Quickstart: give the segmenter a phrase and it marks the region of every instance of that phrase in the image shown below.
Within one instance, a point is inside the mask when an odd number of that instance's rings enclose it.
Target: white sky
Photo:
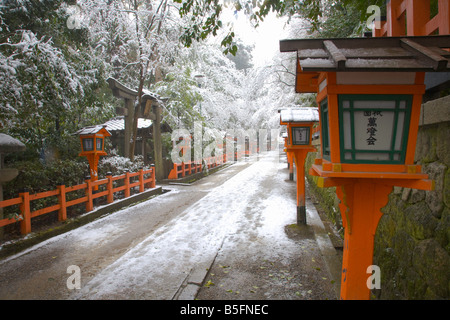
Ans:
[[[279,41],[287,38],[288,31],[285,25],[287,18],[277,18],[275,13],[271,12],[256,29],[251,24],[248,17],[242,11],[235,15],[232,10],[226,10],[225,8],[222,18],[224,24],[229,23],[233,24],[236,36],[243,40],[244,44],[254,44],[255,48],[253,53],[255,66],[257,67],[270,62],[275,54],[279,52]]]

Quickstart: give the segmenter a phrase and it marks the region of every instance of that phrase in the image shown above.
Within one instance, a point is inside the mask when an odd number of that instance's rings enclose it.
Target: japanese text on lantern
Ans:
[[[377,123],[378,117],[382,117],[383,116],[381,112],[382,111],[364,111],[364,116],[368,118],[367,127],[367,134],[370,136],[365,140],[367,141],[367,145],[375,145],[376,140],[377,141],[376,137],[377,129]]]

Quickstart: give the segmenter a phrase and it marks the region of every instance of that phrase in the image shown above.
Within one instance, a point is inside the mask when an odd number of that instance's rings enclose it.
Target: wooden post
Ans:
[[[289,172],[289,180],[293,181],[294,169],[294,157],[292,153],[293,152],[286,152],[287,156]]]
[[[382,217],[381,208],[387,204],[389,195],[392,190],[392,186],[388,186],[379,181],[368,179],[355,180],[348,184],[338,187],[336,192],[341,202],[340,206],[343,222],[345,229],[341,284],[341,299],[348,300],[366,300],[370,299],[370,289],[366,282],[371,274],[367,273],[368,267],[373,264],[373,257],[374,237],[380,218]]]
[[[439,0],[439,14],[438,18],[439,22],[438,21],[439,27],[439,34],[442,35],[450,34],[450,2],[447,0]]]
[[[22,203],[20,205],[20,210],[23,218],[20,223],[21,234],[27,234],[31,232],[31,218],[30,205],[29,192],[24,192],[19,194],[19,195],[22,199]]]
[[[126,114],[124,118],[124,128],[125,126],[124,133],[124,156],[128,158],[130,158],[131,157],[130,152],[130,141],[132,136],[132,132],[134,117],[135,109],[134,104],[134,100],[130,99],[124,99],[125,101]]]
[[[130,186],[129,180],[130,176],[129,178],[129,173],[128,171],[126,172],[125,173],[124,186],[125,184],[124,197],[126,198],[130,196],[130,189],[129,184]]]
[[[107,197],[107,203],[112,203],[114,201],[113,194],[114,194],[113,190],[113,186],[112,173],[108,171],[106,176],[108,180],[107,185],[108,194]]]
[[[405,14],[398,15],[398,11],[403,0],[391,0],[387,2],[387,35],[391,37],[394,36],[401,36],[405,35],[406,26],[405,25]]]
[[[296,166],[297,178],[297,225],[306,225],[307,223],[306,219],[305,192],[305,174],[304,165],[308,150],[297,149],[293,153]]]
[[[425,35],[425,27],[427,23],[430,19],[430,1],[418,0],[407,0],[407,34],[410,36],[420,36]]]
[[[97,181],[98,179],[98,164],[100,156],[96,154],[90,154],[92,155],[88,155],[87,158],[89,163],[90,171],[90,181],[93,182]],[[94,186],[93,189],[93,190],[97,191],[98,190],[98,186]]]
[[[144,192],[145,188],[144,190],[144,177],[143,168],[141,168],[139,172],[139,192]]]
[[[58,200],[60,205],[60,209],[58,211],[58,220],[61,221],[65,221],[67,218],[66,200],[66,196],[65,185],[58,185],[57,188],[59,192],[58,196]]]
[[[85,189],[87,199],[86,206],[86,212],[89,212],[93,210],[93,205],[92,188],[92,184],[91,179],[87,179],[85,180],[86,184],[86,191]]]

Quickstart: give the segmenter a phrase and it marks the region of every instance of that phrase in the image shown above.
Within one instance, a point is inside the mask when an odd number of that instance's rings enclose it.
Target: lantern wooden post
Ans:
[[[359,173],[360,178],[348,178],[351,174],[329,174],[333,177],[318,177],[318,187],[336,187],[336,193],[340,201],[340,208],[344,229],[345,227],[341,284],[341,299],[348,300],[369,300],[371,288],[366,284],[369,277],[368,269],[373,263],[373,257],[374,239],[379,221],[383,215],[381,209],[387,204],[389,195],[395,186],[427,190],[435,189],[433,181],[425,179],[427,175],[418,173],[406,174],[403,181],[398,179],[401,174],[392,174],[393,178],[373,178],[363,178],[363,173]],[[320,170],[315,164],[310,173],[317,176]],[[324,171],[320,173],[327,175]]]
[[[346,210],[343,216],[343,223],[345,230],[341,285],[341,299],[347,300],[362,299],[370,299],[370,288],[367,284],[368,274],[368,267],[372,265],[373,255],[374,239],[379,220],[382,217],[381,208],[387,204],[388,197],[392,190],[392,186],[386,186],[379,183],[362,180],[357,182],[339,187],[337,193],[340,200],[346,202]]]
[[[295,160],[296,169],[297,189],[297,225],[307,225],[306,212],[305,187],[305,162],[308,152],[313,152],[317,150],[310,148],[312,149],[298,149],[292,152]]]
[[[293,179],[294,173],[294,157],[291,152],[286,152],[287,156],[287,158],[289,166],[289,178],[292,182]]]

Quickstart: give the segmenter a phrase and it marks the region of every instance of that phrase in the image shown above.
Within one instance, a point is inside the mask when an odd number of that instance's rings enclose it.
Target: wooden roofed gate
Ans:
[[[161,181],[164,177],[164,169],[162,151],[161,126],[161,106],[167,99],[161,97],[148,91],[144,91],[141,100],[141,105],[135,105],[136,100],[138,97],[138,91],[128,88],[117,80],[113,78],[108,78],[107,81],[115,97],[120,98],[124,100],[124,108],[120,108],[119,113],[123,114],[124,118],[124,138],[125,144],[124,149],[125,153],[125,157],[131,157],[130,150],[127,146],[127,141],[131,141],[133,133],[133,126],[138,124],[138,118],[151,119],[153,122],[153,137],[154,147],[153,145],[156,174],[157,180]]]

